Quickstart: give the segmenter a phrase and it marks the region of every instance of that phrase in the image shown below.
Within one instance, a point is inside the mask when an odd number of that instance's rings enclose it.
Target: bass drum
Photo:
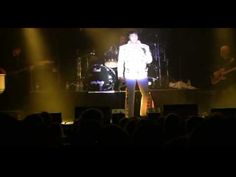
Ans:
[[[92,91],[109,91],[114,90],[118,80],[117,79],[115,71],[112,69],[102,65],[103,64],[96,64],[89,68],[84,80],[85,83],[84,84],[85,90]]]

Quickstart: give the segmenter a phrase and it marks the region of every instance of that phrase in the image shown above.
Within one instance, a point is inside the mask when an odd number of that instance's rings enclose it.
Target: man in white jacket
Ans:
[[[140,42],[137,32],[130,32],[129,35],[129,40],[127,44],[120,46],[119,50],[118,61],[118,78],[121,80],[125,80],[127,88],[126,97],[126,108],[128,112],[126,116],[127,117],[134,117],[134,109],[135,93],[135,89],[136,83],[137,81],[142,96],[140,110],[140,116],[143,116],[142,117],[147,115],[147,111],[148,91],[148,71],[147,64],[151,63],[152,61],[152,54],[151,54],[149,46]]]

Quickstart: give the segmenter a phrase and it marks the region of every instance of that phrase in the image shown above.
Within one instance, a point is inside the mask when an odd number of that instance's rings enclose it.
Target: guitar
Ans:
[[[212,77],[211,78],[211,84],[214,85],[215,85],[222,81],[227,79],[226,76],[228,74],[236,70],[236,67],[234,67],[230,69],[225,70],[227,69],[223,68],[222,68],[214,72]]]
[[[26,67],[23,68],[15,71],[13,71],[7,74],[10,75],[15,75],[25,71],[30,71],[34,69],[35,67],[42,66],[48,64],[52,64],[55,62],[53,61],[48,60],[44,60],[37,63],[37,64]]]

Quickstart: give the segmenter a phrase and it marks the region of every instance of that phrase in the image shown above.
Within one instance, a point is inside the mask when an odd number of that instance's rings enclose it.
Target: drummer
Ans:
[[[88,63],[89,61],[89,66],[91,67],[96,64],[102,64],[99,59],[99,58],[96,53],[95,50],[92,50],[89,54],[88,61],[89,59]]]

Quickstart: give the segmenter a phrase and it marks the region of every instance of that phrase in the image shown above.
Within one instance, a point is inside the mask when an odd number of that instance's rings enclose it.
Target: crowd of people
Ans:
[[[235,126],[236,126],[235,115],[226,115],[219,113],[212,114],[204,118],[196,115],[187,117],[172,113],[164,116],[156,115],[148,115],[145,120],[138,117],[127,119],[124,114],[113,114],[110,118],[111,121],[104,120],[104,114],[99,110],[95,108],[90,108],[81,113],[78,119],[74,120],[73,124],[63,124],[57,119],[53,119],[51,114],[46,112],[28,115],[20,120],[13,115],[0,113],[0,134],[1,138],[0,147],[28,147],[51,148],[80,148],[89,147],[93,148],[120,147],[131,147],[138,148],[149,147],[158,150],[165,150],[179,148],[183,150],[189,150],[197,148],[211,148],[235,147],[236,143],[235,139],[236,135]]]

